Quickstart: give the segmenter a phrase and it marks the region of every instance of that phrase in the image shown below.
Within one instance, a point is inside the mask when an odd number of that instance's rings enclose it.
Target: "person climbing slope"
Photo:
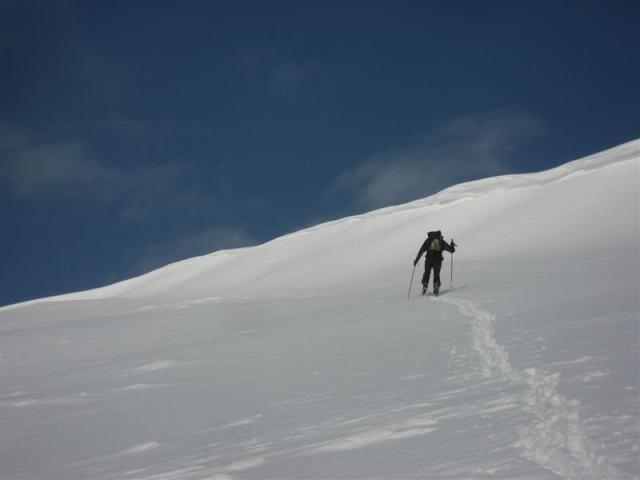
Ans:
[[[431,269],[434,273],[433,286],[433,292],[437,297],[441,283],[440,280],[440,274],[443,258],[442,252],[446,251],[454,253],[456,246],[452,239],[450,244],[445,241],[440,230],[428,232],[428,236],[420,248],[418,254],[413,263],[414,268],[419,261],[422,254],[426,252],[425,259],[425,271],[422,280],[423,289],[422,296],[427,293]]]

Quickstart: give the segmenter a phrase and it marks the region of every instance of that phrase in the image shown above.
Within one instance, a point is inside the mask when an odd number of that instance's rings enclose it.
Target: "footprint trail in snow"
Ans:
[[[477,306],[474,302],[449,296],[440,300],[458,308],[462,314],[472,318],[472,347],[480,355],[482,372],[485,377],[498,377],[517,385],[522,385],[526,387],[525,393],[519,399],[523,410],[533,415],[535,420],[519,429],[519,440],[515,446],[522,450],[523,457],[564,478],[625,478],[625,473],[613,465],[603,456],[598,454],[594,445],[590,442],[580,419],[580,400],[568,399],[558,393],[559,373],[550,373],[532,368],[520,370],[510,364],[508,351],[497,342],[495,335],[495,316]]]

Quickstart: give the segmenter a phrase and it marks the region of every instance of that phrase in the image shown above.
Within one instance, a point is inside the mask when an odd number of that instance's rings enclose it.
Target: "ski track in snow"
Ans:
[[[598,454],[594,446],[587,436],[579,416],[581,404],[579,400],[566,398],[558,393],[559,373],[550,373],[531,368],[522,371],[515,368],[510,364],[508,351],[495,340],[495,316],[479,307],[471,301],[450,297],[440,299],[458,308],[462,314],[472,318],[472,346],[482,359],[482,372],[485,377],[500,377],[513,384],[526,386],[526,390],[520,399],[523,410],[533,415],[535,419],[531,424],[519,429],[519,440],[515,445],[522,450],[525,458],[564,478],[582,478],[606,479],[626,477],[625,473],[613,465],[603,456]]]

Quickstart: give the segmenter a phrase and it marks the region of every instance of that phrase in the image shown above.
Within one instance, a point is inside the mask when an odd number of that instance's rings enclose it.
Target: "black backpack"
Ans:
[[[427,252],[436,252],[441,253],[443,249],[443,239],[440,231],[433,231],[428,233],[428,241],[429,239],[428,245]]]

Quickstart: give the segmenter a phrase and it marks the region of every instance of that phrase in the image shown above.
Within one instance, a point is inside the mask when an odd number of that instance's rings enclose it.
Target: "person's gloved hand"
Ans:
[[[413,263],[414,268],[417,264],[419,260],[417,259],[416,258],[413,262]]]

